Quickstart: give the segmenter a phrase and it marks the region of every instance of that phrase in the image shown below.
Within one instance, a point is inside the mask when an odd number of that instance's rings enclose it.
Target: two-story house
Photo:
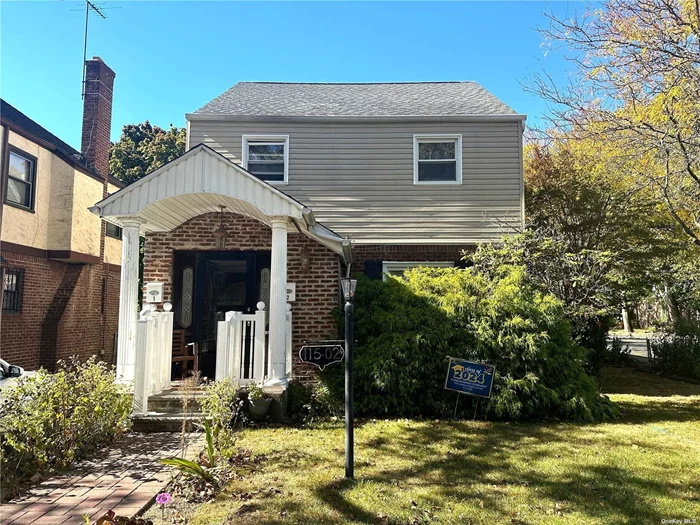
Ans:
[[[175,330],[199,348],[198,366],[205,376],[222,377],[220,352],[229,351],[217,329],[226,312],[266,310],[267,346],[263,369],[266,383],[284,385],[289,377],[308,373],[295,354],[303,341],[336,337],[332,312],[339,304],[339,279],[347,273],[363,272],[374,279],[418,265],[445,266],[459,265],[462,251],[499,238],[509,225],[523,224],[522,134],[525,119],[475,82],[428,82],[359,84],[239,83],[187,117],[188,151],[183,156],[97,204],[93,211],[124,228],[124,266],[123,293],[136,297],[135,261],[139,235],[145,235],[144,283],[156,282],[164,284],[164,300],[173,304]],[[133,376],[135,311],[127,312],[123,302],[120,323],[120,371],[126,377]],[[255,358],[245,341],[238,347],[232,374],[236,379],[255,377]],[[244,330],[241,337],[253,337]]]
[[[87,61],[87,76],[81,153],[4,100],[0,101],[0,264],[2,272],[2,311],[0,315],[0,358],[32,370],[42,366],[53,371],[57,361],[75,355],[85,358],[95,354],[112,362],[117,326],[121,255],[120,229],[89,212],[90,205],[123,187],[121,182],[108,175],[109,137],[114,73],[99,59]]]

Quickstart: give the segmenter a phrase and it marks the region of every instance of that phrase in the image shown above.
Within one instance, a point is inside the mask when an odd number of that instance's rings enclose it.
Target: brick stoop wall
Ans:
[[[108,265],[94,264],[71,264],[35,256],[3,251],[0,252],[8,267],[24,268],[24,277],[21,308],[20,314],[3,313],[0,331],[0,357],[13,364],[19,365],[28,370],[38,369],[41,365],[51,371],[55,370],[56,361],[75,355],[84,360],[93,355],[99,355],[108,362],[114,362],[114,337],[118,323],[119,269]]]
[[[339,286],[340,264],[339,256],[329,249],[300,233],[288,233],[288,282],[296,282],[296,301],[292,303],[294,360],[293,373],[295,377],[307,378],[313,375],[317,369],[298,360],[298,350],[304,340],[336,338],[338,332],[331,312],[339,306]],[[195,217],[169,232],[147,234],[145,243],[144,270],[143,282],[164,282],[164,301],[172,301],[174,251],[194,250],[205,251],[222,251],[216,249],[214,231],[222,221],[227,233],[227,251],[266,251],[271,249],[271,228],[254,219],[231,213],[211,213]],[[309,271],[303,272],[301,261],[302,252],[306,247],[310,257]]]

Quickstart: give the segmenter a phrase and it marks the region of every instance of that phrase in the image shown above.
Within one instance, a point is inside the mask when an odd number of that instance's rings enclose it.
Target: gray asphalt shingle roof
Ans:
[[[240,82],[197,110],[194,114],[210,114],[244,116],[351,116],[374,117],[419,116],[468,116],[513,115],[517,113],[475,82],[365,83],[296,83]]]

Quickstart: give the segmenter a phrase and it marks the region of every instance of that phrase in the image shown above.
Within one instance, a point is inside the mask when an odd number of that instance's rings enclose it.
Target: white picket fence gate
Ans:
[[[258,310],[253,314],[246,314],[232,311],[226,312],[224,320],[218,322],[217,331],[216,369],[215,380],[221,380],[227,378],[233,378],[239,385],[245,385],[254,380],[258,384],[262,384],[266,378],[271,376],[271,363],[267,338],[265,303],[259,302],[257,306]],[[287,376],[291,377],[292,353],[292,318],[291,305],[287,304],[286,321],[286,346],[285,359]]]
[[[241,386],[253,381],[261,385],[266,378],[271,376],[271,363],[267,339],[265,303],[258,303],[258,310],[253,314],[244,314],[240,312],[226,312],[224,320],[217,323],[217,346],[215,379],[233,378]],[[157,311],[149,305],[144,305],[137,323],[133,411],[134,415],[145,415],[148,411],[148,398],[170,388],[171,378],[173,328],[173,312],[169,311],[170,306],[167,302],[165,306],[167,311]],[[286,320],[286,337],[285,366],[287,378],[292,376],[292,318],[291,305],[287,303]]]
[[[173,313],[169,311],[158,312],[150,308],[150,305],[144,305],[137,323],[136,350],[136,360],[134,384],[133,413],[141,416],[148,412],[148,400],[149,396],[155,395],[170,387],[171,377],[173,326]]]

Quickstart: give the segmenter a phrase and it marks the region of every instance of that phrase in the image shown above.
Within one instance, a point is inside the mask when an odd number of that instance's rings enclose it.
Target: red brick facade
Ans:
[[[24,269],[21,298],[21,311],[17,313],[3,313],[0,328],[0,358],[30,370],[43,367],[51,371],[55,370],[57,360],[77,356],[83,360],[95,354],[110,362],[114,362],[114,343],[118,324],[120,268],[104,263],[106,224],[102,220],[99,258],[92,255],[87,260],[95,259],[94,263],[70,263],[54,260],[47,257],[70,258],[71,252],[56,254],[25,246],[15,247],[1,252],[6,267]],[[114,72],[98,57],[86,61],[86,76],[81,151],[97,173],[90,171],[92,177],[99,176],[103,181],[102,197],[107,197]],[[75,177],[85,176],[76,171]]]
[[[110,363],[114,361],[114,337],[118,325],[119,267],[99,264],[70,264],[41,257],[2,251],[1,254],[7,267],[24,269],[21,309],[20,313],[3,313],[0,329],[0,357],[13,364],[17,364],[29,370],[41,367],[54,371],[57,360],[76,355],[83,359],[97,354]]]
[[[366,261],[372,260],[377,261],[414,262],[441,262],[452,261],[456,262],[461,260],[463,251],[474,252],[474,246],[466,245],[462,246],[448,245],[353,245],[353,272],[362,272]]]
[[[115,74],[99,57],[95,57],[85,62],[86,74],[84,90],[84,100],[82,134],[81,150],[89,162],[101,176],[107,177],[109,170],[109,153],[111,145],[110,138],[112,114],[113,87]]]
[[[338,332],[331,312],[339,306],[339,286],[340,264],[339,256],[324,246],[299,233],[289,233],[288,238],[288,282],[296,282],[296,300],[292,305],[294,357],[293,371],[295,376],[307,376],[313,373],[312,369],[298,361],[298,350],[303,340],[335,338]],[[172,301],[174,252],[178,250],[216,251],[214,232],[221,220],[220,212],[198,216],[184,223],[172,231],[147,235],[145,245],[144,272],[143,282],[164,282],[164,300]],[[227,231],[227,251],[263,251],[271,249],[271,228],[253,219],[227,212],[223,217],[223,224]],[[308,252],[310,263],[306,272],[302,265],[302,254],[304,249]]]

